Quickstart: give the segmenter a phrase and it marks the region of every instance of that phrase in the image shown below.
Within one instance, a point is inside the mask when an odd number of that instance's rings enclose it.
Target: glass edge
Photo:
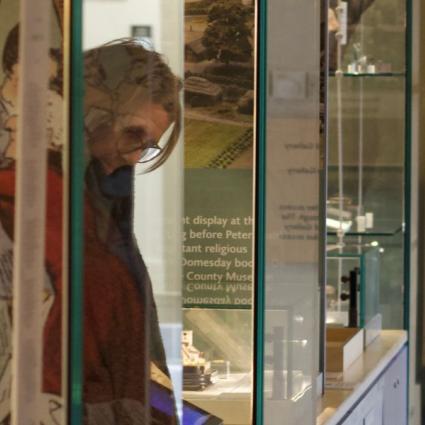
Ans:
[[[264,345],[265,337],[264,333],[265,297],[265,258],[266,204],[266,150],[267,116],[267,26],[268,0],[258,0],[257,7],[257,79],[256,83],[257,91],[257,109],[256,154],[257,160],[255,166],[256,181],[255,196],[256,223],[255,240],[255,272],[257,284],[255,289],[254,326],[254,364],[255,370],[254,377],[254,389],[253,418],[255,424],[260,425],[264,422]]]
[[[360,320],[359,327],[364,329],[365,327],[365,316],[366,296],[366,271],[365,273],[366,265],[365,263],[366,255],[362,255],[360,258]]]
[[[405,95],[405,156],[404,160],[405,171],[404,175],[405,179],[404,186],[404,220],[405,224],[404,241],[404,308],[404,328],[409,331],[410,323],[410,312],[409,308],[410,298],[410,253],[411,235],[410,237],[411,227],[410,219],[411,213],[411,185],[412,181],[411,176],[411,160],[412,150],[411,145],[412,133],[411,129],[412,121],[412,113],[411,109],[412,103],[412,40],[413,36],[412,31],[412,0],[406,0],[406,66],[407,70],[406,74]]]
[[[411,192],[412,178],[411,174],[412,170],[411,164],[412,148],[412,87],[413,77],[412,73],[413,53],[413,4],[412,0],[406,0],[406,35],[405,40],[406,50],[405,55],[406,61],[405,98],[405,179],[404,187],[405,191],[404,203],[405,225],[403,255],[404,253],[404,285],[403,316],[404,328],[408,334],[408,359],[410,356],[410,298],[411,294],[410,287],[410,282],[411,276],[410,267],[411,255],[410,257],[411,237],[411,204],[412,196]],[[410,403],[411,367],[410,360],[407,363],[407,386],[406,395],[407,401],[406,420],[409,420]],[[420,356],[415,356],[415,369],[420,373],[420,367],[418,367]]]
[[[326,322],[327,308],[326,285],[328,272],[327,265],[327,251],[328,239],[326,217],[327,219],[328,179],[328,146],[329,130],[328,119],[329,113],[328,109],[329,83],[329,51],[328,18],[329,0],[320,0],[319,4],[320,10],[320,19],[324,24],[320,30],[320,49],[324,51],[324,58],[323,63],[319,63],[321,83],[320,96],[320,102],[323,103],[323,115],[322,119],[323,133],[320,138],[320,151],[321,169],[319,186],[319,234],[318,238],[319,250],[319,283],[318,281],[320,301],[319,312],[320,317],[319,342],[318,346],[319,352],[319,373],[322,374],[322,395],[325,391],[326,367]]]
[[[70,4],[71,11],[70,16],[70,51],[71,55],[70,62],[70,154],[70,190],[69,194],[70,210],[69,225],[70,229],[69,236],[70,258],[69,313],[70,317],[69,324],[69,393],[68,423],[72,425],[81,425],[83,421],[82,396],[83,344],[83,258],[83,202],[84,174],[82,165],[83,151],[83,142],[82,138],[83,132],[83,64],[82,41],[82,0],[73,0]]]

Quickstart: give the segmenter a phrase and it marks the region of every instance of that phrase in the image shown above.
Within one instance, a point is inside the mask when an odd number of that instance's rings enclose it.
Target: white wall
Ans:
[[[83,36],[83,44],[85,49],[91,48],[118,38],[127,37],[131,37],[131,26],[136,25],[151,25],[153,29],[153,39],[156,47],[159,39],[161,23],[159,1],[151,0],[83,0],[83,23],[84,27]]]

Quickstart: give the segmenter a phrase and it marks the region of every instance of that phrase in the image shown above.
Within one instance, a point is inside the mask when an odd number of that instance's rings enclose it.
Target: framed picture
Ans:
[[[146,39],[152,39],[152,27],[147,25],[134,25],[136,26],[131,26],[131,36],[134,37]]]
[[[135,26],[131,26],[131,35],[133,38],[137,38],[148,50],[153,49],[152,28],[151,26],[147,25],[133,25]]]

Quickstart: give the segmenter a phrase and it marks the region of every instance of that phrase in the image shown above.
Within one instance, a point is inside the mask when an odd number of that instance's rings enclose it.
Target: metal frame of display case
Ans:
[[[82,18],[82,0],[74,0],[71,5],[70,26],[71,39],[70,43],[70,65],[71,76],[69,80],[71,97],[70,120],[70,156],[69,160],[70,188],[69,200],[70,204],[69,232],[70,262],[69,297],[69,360],[68,369],[69,373],[68,396],[68,420],[71,425],[81,425],[83,420],[82,392],[83,388],[83,351],[82,346],[83,324],[83,209],[84,175],[82,160],[84,151],[84,145],[82,135],[84,131],[83,114],[82,116],[84,87],[83,78]]]
[[[411,326],[410,320],[411,272],[411,254],[410,250],[412,241],[411,234],[412,228],[411,224],[412,184],[412,167],[411,163],[412,159],[412,71],[413,67],[412,63],[413,59],[413,0],[406,0],[406,18],[405,57],[405,125],[405,176],[404,186],[405,194],[404,198],[405,202],[404,209],[405,222],[404,227],[404,308],[404,327],[408,334],[407,354],[409,359],[410,353],[410,340],[411,334],[410,330]],[[407,405],[410,406],[411,367],[410,361],[407,362],[407,383],[408,387],[407,396]],[[417,349],[416,354],[416,365],[414,367],[416,371],[420,371],[419,363],[421,358]],[[419,347],[423,338],[417,337]],[[419,377],[418,382],[421,382]]]
[[[267,89],[268,85],[267,78],[267,0],[258,0],[257,13],[257,47],[257,96],[256,100],[257,110],[257,135],[256,153],[257,157],[255,194],[256,218],[254,273],[257,283],[254,294],[254,339],[256,346],[254,350],[254,363],[255,367],[253,417],[258,424],[262,424],[264,415],[264,363],[265,325],[264,321],[265,305],[265,240],[258,235],[264,235],[266,218],[265,204],[266,192],[266,138],[267,116]]]
[[[411,193],[412,179],[411,173],[412,169],[411,165],[412,147],[412,80],[413,36],[412,32],[413,22],[413,7],[412,0],[406,0],[406,18],[405,57],[406,62],[405,67],[405,137],[405,179],[404,183],[405,197],[404,213],[405,217],[404,234],[404,304],[404,327],[408,332],[410,328],[410,313],[409,309],[410,301],[410,267],[411,225],[410,219],[411,215],[411,203],[412,195]]]
[[[319,231],[321,236],[320,241],[321,245],[320,247],[323,257],[319,263],[320,289],[320,317],[321,325],[320,329],[321,333],[320,337],[319,370],[322,376],[321,382],[323,395],[325,387],[326,350],[325,346],[326,336],[326,309],[327,305],[326,294],[327,268],[326,261],[327,232],[326,215],[326,204],[328,196],[327,188],[328,174],[328,142],[328,85],[329,53],[328,20],[328,16],[329,0],[321,0],[321,19],[323,23],[323,27],[321,31],[321,49],[323,53],[321,68],[321,101],[323,109],[321,118],[322,122],[321,149],[321,159],[323,166],[321,172],[321,185],[320,204],[322,208],[319,220]]]

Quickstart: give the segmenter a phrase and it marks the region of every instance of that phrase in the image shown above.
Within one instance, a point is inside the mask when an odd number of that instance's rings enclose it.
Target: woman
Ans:
[[[86,53],[86,82],[85,117],[88,160],[85,200],[84,247],[84,378],[83,399],[85,406],[85,424],[172,424],[177,422],[172,392],[161,387],[159,404],[157,387],[153,384],[152,370],[163,385],[170,386],[164,351],[160,335],[151,284],[147,271],[136,245],[132,227],[132,179],[135,163],[147,161],[149,169],[156,168],[166,160],[177,142],[180,126],[179,82],[158,54],[146,51],[140,44],[127,40],[98,48]],[[44,329],[44,352],[43,391],[54,396],[61,396],[62,358],[62,252],[63,216],[62,205],[63,181],[60,163],[55,156],[50,155],[47,182],[46,270],[51,284],[49,297],[52,302]],[[15,127],[9,127],[10,137],[6,153],[8,161],[0,170],[0,224],[5,229],[7,237],[13,240],[15,195]],[[12,68],[17,65],[18,28],[10,33],[7,53],[14,52]],[[159,140],[167,128],[170,135],[163,143]],[[155,390],[155,399],[149,395]]]
[[[88,51],[85,55],[85,138],[88,154],[88,163],[86,175],[87,202],[93,213],[93,219],[87,223],[87,229],[127,272],[125,286],[130,285],[137,292],[136,299],[140,302],[143,317],[133,318],[143,326],[143,357],[133,364],[134,371],[145,370],[144,394],[148,393],[153,370],[157,380],[166,386],[171,386],[149,274],[138,248],[133,228],[134,192],[133,182],[135,164],[143,163],[146,171],[154,170],[166,161],[177,142],[180,132],[181,114],[179,94],[180,83],[158,53],[147,50],[135,40],[122,40]],[[118,270],[105,263],[103,269],[110,275],[120,277]],[[91,403],[88,378],[86,382],[86,402]],[[161,421],[158,409],[154,410],[151,420]],[[85,259],[98,255],[86,248]],[[171,423],[176,420],[173,412],[172,418],[164,419],[165,423]],[[123,394],[114,394],[114,401],[122,398]],[[168,401],[168,411],[171,406],[174,413],[174,405]],[[152,406],[152,401],[144,401]],[[131,368],[126,372],[131,374]]]

